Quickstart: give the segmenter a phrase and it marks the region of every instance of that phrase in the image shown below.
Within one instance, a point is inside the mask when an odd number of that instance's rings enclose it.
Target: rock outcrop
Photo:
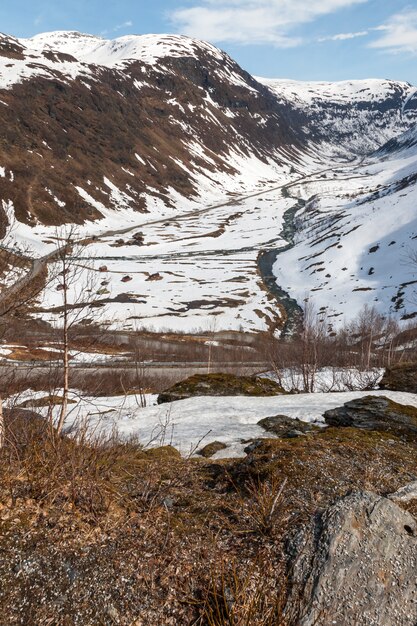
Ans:
[[[287,613],[294,617],[298,626],[331,626],[414,626],[417,622],[417,591],[416,582],[417,560],[417,523],[410,514],[388,499],[372,493],[357,492],[346,497],[315,518],[313,526],[293,543],[292,591],[287,606]]]
[[[236,376],[231,374],[219,373],[212,374],[197,374],[177,383],[159,395],[157,399],[158,404],[199,396],[259,396],[257,397],[279,395],[286,392],[276,383],[268,379],[254,376]]]
[[[325,420],[328,425],[336,427],[354,427],[382,431],[388,431],[396,434],[417,436],[417,408],[399,404],[383,396],[366,396],[347,402],[341,407],[326,411],[324,415]]]
[[[396,502],[408,502],[412,500],[417,500],[417,481],[413,481],[413,482],[406,485],[395,492],[389,495],[388,498]]]
[[[315,426],[310,423],[302,421],[297,418],[291,418],[285,415],[278,415],[269,417],[261,419],[258,423],[259,426],[281,438],[291,438],[308,434],[319,431],[319,427]]]
[[[387,368],[380,382],[379,388],[396,391],[403,391],[413,393],[417,393],[417,363],[406,363]]]

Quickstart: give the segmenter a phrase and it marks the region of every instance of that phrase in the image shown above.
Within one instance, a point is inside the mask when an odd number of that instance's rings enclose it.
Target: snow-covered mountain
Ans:
[[[364,83],[302,85],[286,81],[257,81],[237,65],[229,56],[210,44],[185,37],[168,35],[133,35],[111,40],[75,32],[44,33],[22,41],[8,36],[0,36],[0,118],[5,131],[0,152],[0,165],[8,174],[2,182],[1,198],[12,203],[18,220],[30,223],[57,224],[70,221],[82,222],[106,216],[109,209],[164,212],[166,207],[180,206],[185,199],[202,200],[251,190],[260,182],[284,180],[294,166],[297,171],[310,171],[325,154],[341,154],[348,160],[373,150],[411,126],[417,119],[417,98],[413,98],[414,89],[409,85],[384,81]]]
[[[256,81],[225,54],[210,45],[187,38],[170,36],[134,36],[108,41],[75,33],[51,33],[22,41],[3,36],[0,40],[0,117],[4,131],[0,151],[0,165],[6,172],[0,191],[1,199],[12,203],[18,220],[34,225],[101,219],[111,209],[161,213],[191,199],[224,198],[225,194],[250,190],[260,181],[274,181],[289,174],[294,156],[303,149],[298,132],[299,112],[293,114],[288,104],[280,104],[268,89]]]
[[[67,223],[78,223],[81,235],[95,235],[88,249],[109,272],[102,282],[112,319],[122,328],[131,328],[137,319],[156,328],[202,328],[215,319],[217,328],[277,330],[285,315],[263,283],[259,263],[261,252],[282,249],[274,266],[278,285],[301,303],[307,292],[336,320],[354,315],[364,302],[374,303],[383,312],[406,318],[414,315],[413,294],[414,269],[404,262],[415,240],[415,207],[417,90],[407,83],[384,80],[314,83],[254,78],[238,66],[227,54],[207,43],[185,37],[168,35],[133,35],[112,40],[73,32],[55,32],[21,40],[0,34],[0,116],[2,131],[0,152],[0,235],[15,221],[12,239],[29,245],[35,255],[46,255],[54,246],[53,227]],[[50,285],[44,295],[52,321],[57,303],[56,285]],[[125,274],[129,280],[128,286],[119,278]],[[296,215],[288,229],[288,215]],[[293,241],[286,245],[293,229]]]
[[[258,78],[258,80],[270,88],[276,95],[279,101],[285,100],[291,102],[292,106],[303,113],[308,119],[306,132],[310,143],[331,156],[367,155],[417,123],[417,88],[405,82],[374,79],[337,82],[333,83],[319,82],[302,82],[287,80],[275,80]]]
[[[367,304],[375,307],[382,315],[389,315],[398,320],[414,319],[417,315],[417,269],[415,261],[417,233],[417,133],[415,128],[388,143],[358,166],[335,169],[315,182],[293,186],[291,190],[294,197],[303,199],[306,205],[295,214],[293,247],[278,255],[274,270],[278,283],[300,303],[307,297],[311,298],[318,310],[326,314],[330,324],[336,325],[355,316]]]

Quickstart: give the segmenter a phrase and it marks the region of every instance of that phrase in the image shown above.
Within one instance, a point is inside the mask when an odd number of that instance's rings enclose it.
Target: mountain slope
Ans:
[[[228,193],[242,193],[256,188],[258,184],[287,180],[292,167],[301,172],[316,170],[326,154],[351,159],[375,149],[410,126],[417,118],[417,100],[410,85],[385,81],[366,83],[302,85],[286,81],[257,81],[220,50],[204,42],[180,36],[162,35],[128,36],[109,41],[94,36],[65,31],[40,35],[24,40],[0,36],[0,117],[4,131],[0,148],[0,165],[7,172],[0,186],[0,198],[14,208],[17,220],[33,225],[37,223],[56,225],[65,222],[79,223],[111,216],[113,209],[128,211],[123,219],[132,220],[132,211],[165,213],[208,198],[219,199]],[[6,220],[4,214],[0,223],[4,227]]]
[[[209,45],[178,37],[134,37],[99,43],[96,38],[64,39],[63,51],[56,50],[62,39],[53,34],[25,42],[31,49],[16,40],[3,37],[0,49],[0,117],[4,130],[0,151],[0,165],[7,172],[0,189],[0,198],[13,203],[17,220],[31,224],[60,224],[101,218],[108,209],[130,209],[143,212],[155,208],[174,207],[180,199],[205,197],[252,188],[261,180],[274,180],[290,171],[289,159],[302,147],[294,129],[298,127],[299,113],[293,114],[287,104],[279,104],[271,93],[241,69],[226,55]],[[98,65],[76,60],[71,53],[79,43],[81,47],[80,59],[93,58],[107,64]]]
[[[404,82],[374,79],[338,82],[334,83],[318,82],[304,82],[258,78],[258,80],[270,88],[280,101],[291,101],[294,108],[303,112],[307,119],[309,144],[325,151],[328,156],[365,156],[378,148],[395,136],[399,135],[417,123],[417,88]]]
[[[398,320],[414,319],[417,315],[417,268],[413,258],[416,250],[417,228],[417,214],[415,200],[417,192],[417,134],[415,129],[391,141],[356,168],[335,169],[329,177],[311,184],[292,188],[292,195],[305,199],[305,207],[298,211],[295,218],[294,246],[278,256],[273,269],[279,284],[300,303],[309,296],[319,309],[326,314],[330,323],[336,325],[355,316],[365,304],[372,305],[383,315],[389,315]]]

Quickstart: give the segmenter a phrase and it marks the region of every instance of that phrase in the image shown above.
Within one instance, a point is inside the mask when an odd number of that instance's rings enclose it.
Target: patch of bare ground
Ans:
[[[0,456],[0,578],[0,609],[8,624],[96,625],[111,624],[153,626],[157,624],[216,626],[248,624],[255,626],[291,624],[291,615],[283,616],[287,576],[285,546],[289,535],[301,525],[309,523],[316,512],[356,487],[382,493],[392,492],[416,476],[416,445],[382,433],[347,429],[330,429],[313,437],[290,440],[266,440],[243,460],[212,461],[204,459],[182,459],[172,447],[144,450],[137,442],[93,441],[83,432],[76,440],[55,438],[46,424],[32,413],[17,410],[6,414],[6,445]],[[416,514],[416,502],[407,505]]]

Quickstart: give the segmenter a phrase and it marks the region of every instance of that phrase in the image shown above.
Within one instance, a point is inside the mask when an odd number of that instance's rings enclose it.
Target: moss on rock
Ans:
[[[417,393],[417,363],[406,363],[387,368],[380,383],[380,388],[395,391],[403,391],[413,393]]]
[[[257,397],[278,395],[286,393],[282,387],[275,382],[266,378],[262,378],[254,376],[237,376],[225,373],[214,373],[212,374],[197,374],[177,383],[159,395],[157,400],[158,404],[184,399],[197,396],[257,396]]]
[[[151,448],[145,451],[146,457],[153,459],[172,459],[181,458],[181,454],[177,449],[170,445],[165,445],[167,446],[162,446],[154,448]]]
[[[210,458],[211,457],[219,451],[227,448],[226,444],[218,441],[214,441],[206,445],[197,452],[197,454],[206,458]]]
[[[417,437],[417,408],[413,406],[399,404],[383,396],[365,396],[346,403],[341,407],[329,410],[324,413],[325,420],[328,425],[336,427],[354,427],[371,430],[380,431],[387,431],[409,436]]]

